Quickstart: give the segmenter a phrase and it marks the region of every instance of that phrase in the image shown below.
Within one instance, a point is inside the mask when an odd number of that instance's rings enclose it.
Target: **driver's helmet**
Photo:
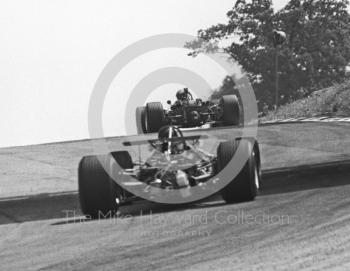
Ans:
[[[186,100],[187,98],[187,92],[183,89],[179,89],[181,90],[178,90],[176,94],[176,98],[179,100]]]
[[[172,129],[172,132],[171,137],[174,138],[182,137],[182,135],[181,131],[177,128],[173,126],[164,126],[159,130],[158,135],[158,139],[162,140],[166,140],[160,146],[159,152],[160,151],[165,153],[168,149],[169,145],[167,139],[171,138],[170,137],[170,129]],[[177,154],[182,153],[185,149],[185,142],[182,140],[180,140],[175,142],[171,142],[170,147],[171,145],[171,154]]]

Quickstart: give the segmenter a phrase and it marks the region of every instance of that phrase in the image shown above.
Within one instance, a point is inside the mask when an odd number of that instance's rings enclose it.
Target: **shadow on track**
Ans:
[[[55,225],[71,224],[79,222],[87,222],[92,220],[84,219],[80,211],[79,202],[77,193],[61,194],[47,196],[43,196],[21,199],[12,199],[4,201],[0,201],[0,225],[14,223],[21,223],[31,221],[54,219],[58,219],[62,220],[51,224]],[[328,164],[288,169],[281,169],[277,171],[268,171],[264,172],[260,196],[293,192],[297,191],[346,185],[350,184],[350,162],[339,164]],[[121,207],[118,215],[127,216],[125,215],[134,216],[161,213],[174,211],[178,211],[183,209],[208,208],[220,206],[225,204],[219,195],[215,195],[207,199],[196,203],[180,205],[169,205],[153,203],[141,200],[129,205]]]
[[[211,208],[226,205],[219,195],[215,195],[200,202],[177,205],[165,204],[155,203],[149,202],[145,200],[138,200],[137,202],[127,205],[123,206],[119,209],[118,214],[114,217],[108,216],[104,219],[125,218],[130,217],[145,216],[163,213],[167,213],[189,209]],[[79,216],[67,217],[62,221],[56,222],[50,225],[60,225],[80,223],[84,222],[95,221],[88,219],[82,217],[79,210]],[[100,220],[103,220],[102,216]]]

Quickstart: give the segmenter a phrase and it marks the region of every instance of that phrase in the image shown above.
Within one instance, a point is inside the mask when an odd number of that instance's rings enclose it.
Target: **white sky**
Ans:
[[[87,112],[89,98],[97,78],[108,61],[121,50],[132,43],[149,36],[164,33],[183,33],[195,35],[198,29],[207,27],[220,22],[226,22],[226,13],[234,4],[235,0],[148,0],[131,0],[127,1],[117,0],[104,1],[68,0],[2,0],[0,7],[0,147],[9,146],[88,138]],[[141,78],[154,70],[168,66],[181,66],[195,71],[203,76],[213,88],[219,85],[224,75],[222,71],[211,65],[206,58],[193,59],[185,56],[185,51],[172,49],[167,52],[161,50],[141,57],[128,65],[114,81],[107,95],[103,115],[103,122],[106,136],[120,135],[125,133],[123,112],[128,94]],[[163,99],[167,96],[173,94],[179,86],[173,84],[157,88],[147,100]],[[274,1],[276,8],[282,7],[288,0]],[[134,115],[129,119],[134,122]]]

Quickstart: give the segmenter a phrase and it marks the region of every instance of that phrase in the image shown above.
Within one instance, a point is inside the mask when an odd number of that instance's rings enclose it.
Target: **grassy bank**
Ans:
[[[282,119],[302,117],[323,116],[332,116],[336,117],[345,116],[350,116],[350,80],[349,80],[341,84],[337,84],[331,87],[317,91],[313,92],[310,96],[307,97],[282,106],[278,108],[277,112],[270,111],[262,120]]]

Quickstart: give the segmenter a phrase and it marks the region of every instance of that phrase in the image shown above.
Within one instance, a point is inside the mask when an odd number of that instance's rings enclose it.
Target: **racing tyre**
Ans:
[[[233,141],[221,142],[217,150],[217,166],[218,172],[224,169],[226,165],[230,162],[231,158],[235,155],[238,149],[239,144],[242,144],[242,148],[239,149],[240,153],[237,153],[237,155],[248,155],[248,159],[244,166],[238,174],[227,186],[222,189],[221,194],[223,198],[226,203],[233,203],[250,201],[254,200],[257,194],[259,188],[261,177],[259,152],[257,144],[253,145],[250,141],[246,140],[235,140]]]
[[[220,100],[220,105],[222,109],[222,115],[223,125],[226,126],[237,126],[239,125],[240,115],[239,104],[238,99],[236,95],[224,95]]]
[[[79,199],[83,214],[92,219],[109,218],[115,216],[117,210],[126,193],[124,189],[117,184],[108,174],[105,169],[113,167],[113,161],[118,161],[118,163],[122,168],[132,167],[131,157],[127,152],[123,151],[124,152],[116,152],[108,155],[90,156],[83,157],[79,164],[78,173]]]
[[[141,106],[136,108],[136,118],[137,132],[138,134],[142,134],[147,133],[146,129],[145,116],[145,111],[146,107],[145,106]]]
[[[151,133],[158,132],[160,128],[164,125],[165,115],[162,104],[159,102],[150,102],[152,103],[147,103],[145,112],[146,126],[147,133]]]

